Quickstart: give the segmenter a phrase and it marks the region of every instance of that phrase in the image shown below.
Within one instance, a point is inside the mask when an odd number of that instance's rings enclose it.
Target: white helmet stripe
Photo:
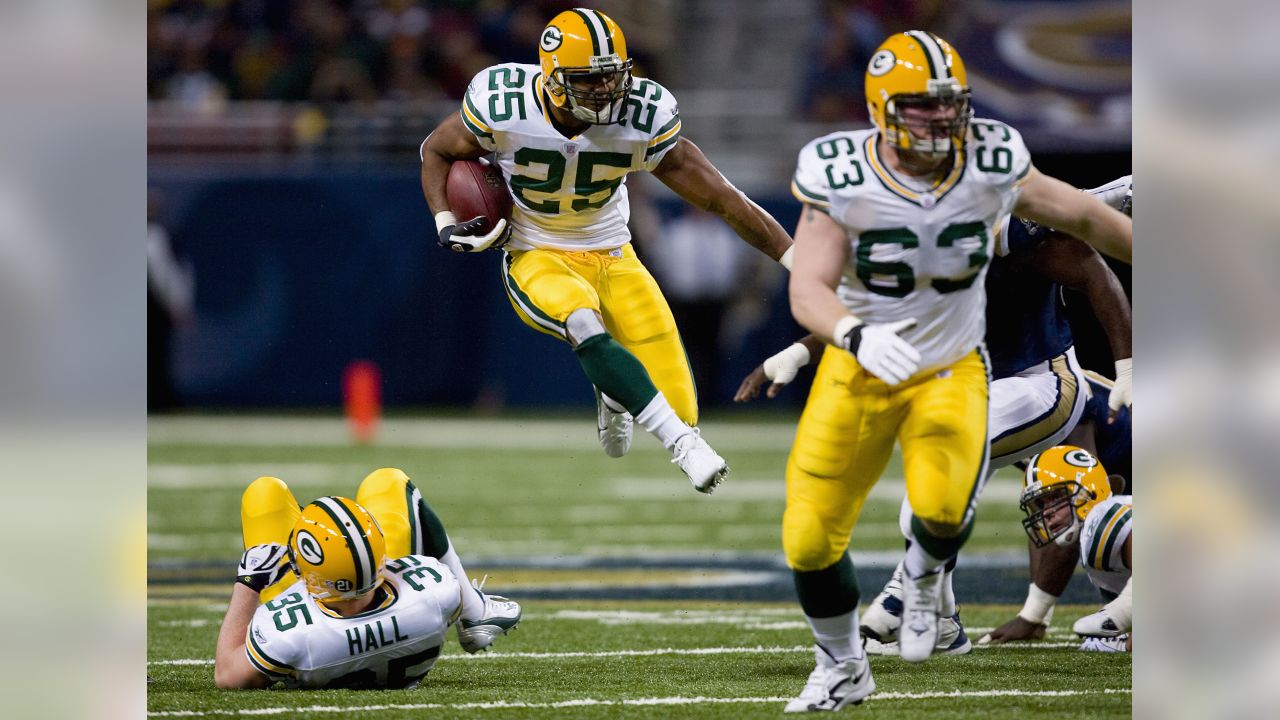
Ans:
[[[589,9],[580,9],[583,17],[587,20],[587,24],[594,36],[595,42],[595,46],[599,48],[599,55],[603,55],[610,54],[608,47],[610,43],[610,37],[604,24],[597,12]]]
[[[362,591],[372,584],[375,578],[371,548],[359,529],[359,520],[346,506],[331,497],[322,497],[317,500],[334,518],[339,520],[339,529],[343,534],[352,550],[356,573],[356,591]],[[345,525],[350,521],[350,526]]]
[[[940,45],[932,34],[924,31],[910,31],[906,33],[917,40],[926,53],[934,79],[943,79],[950,76],[950,72],[945,60],[945,56]]]

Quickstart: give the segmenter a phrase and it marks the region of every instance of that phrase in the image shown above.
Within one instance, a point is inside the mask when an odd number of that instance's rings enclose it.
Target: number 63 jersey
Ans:
[[[865,323],[883,323],[915,317],[918,325],[899,334],[922,354],[921,373],[952,364],[981,343],[986,329],[984,280],[999,222],[1012,211],[1032,161],[1018,131],[1000,122],[976,119],[970,122],[969,134],[950,171],[939,183],[927,188],[922,181],[893,173],[877,151],[878,130],[836,132],[812,141],[801,150],[791,192],[801,201],[828,213],[845,231],[851,250],[837,292],[844,305]]]
[[[364,612],[343,618],[312,599],[303,581],[298,581],[274,600],[257,607],[246,638],[246,652],[251,663],[264,674],[293,688],[406,688],[416,686],[437,661],[448,629],[461,612],[461,587],[447,567],[434,558],[412,555],[388,562],[375,604]]]
[[[552,125],[539,66],[510,63],[491,67],[474,76],[459,111],[464,125],[486,150],[495,151],[497,163],[514,197],[509,248],[519,250],[546,248],[574,251],[613,249],[630,242],[629,213],[625,176],[634,171],[653,171],[679,140],[681,125],[677,104],[671,93],[650,79],[636,78],[616,124],[592,126],[572,138],[566,138]]]

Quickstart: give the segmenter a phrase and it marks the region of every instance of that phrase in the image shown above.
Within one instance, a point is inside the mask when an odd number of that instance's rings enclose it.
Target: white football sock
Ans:
[[[944,571],[942,582],[941,604],[939,613],[940,617],[950,617],[956,613],[956,601],[952,579],[954,574],[954,570],[950,571]]]
[[[462,600],[462,617],[468,620],[478,620],[484,617],[485,604],[478,593],[470,588],[470,580],[450,541],[449,550],[439,559],[448,566],[458,581],[464,588],[461,594]]]
[[[1133,606],[1132,601],[1132,579],[1130,578],[1119,595],[1104,607],[1119,629],[1126,632],[1132,629]]]
[[[924,551],[919,541],[912,543],[906,554],[904,561],[904,569],[908,578],[917,579],[938,569],[946,563],[946,558],[940,559],[936,558]],[[951,599],[954,605],[954,594]]]
[[[858,614],[856,608],[852,611],[835,617],[821,618],[805,617],[812,629],[817,643],[834,657],[837,663],[859,658],[865,655],[858,633]]]
[[[692,428],[681,421],[660,391],[634,419],[649,432],[656,436],[665,448],[670,450],[679,438],[692,432]]]

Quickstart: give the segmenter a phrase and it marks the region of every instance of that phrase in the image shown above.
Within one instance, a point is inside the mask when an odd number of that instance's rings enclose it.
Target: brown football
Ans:
[[[512,209],[512,200],[500,170],[485,160],[463,160],[453,162],[448,173],[446,189],[449,205],[458,222],[465,222],[480,215],[489,221],[482,231],[488,233],[500,219],[510,220]]]

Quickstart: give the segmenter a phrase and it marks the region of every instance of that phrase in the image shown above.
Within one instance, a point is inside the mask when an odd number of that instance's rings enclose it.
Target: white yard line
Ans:
[[[307,713],[337,713],[423,710],[554,709],[593,706],[664,706],[685,705],[786,703],[791,697],[744,697],[724,698],[697,696],[689,697],[641,698],[616,700],[585,698],[539,703],[500,701],[447,704],[441,703],[387,704],[356,706],[325,706],[319,705],[229,710],[191,711],[149,711],[148,716],[155,717],[255,716]],[[912,693],[884,692],[870,695],[866,701],[917,700],[947,698],[1019,697],[1073,697],[1095,695],[1132,694],[1131,688],[1106,688],[1097,690],[1076,690],[1036,691],[1017,689]]]
[[[493,661],[511,659],[566,659],[663,656],[667,655],[684,656],[733,655],[749,654],[760,655],[769,655],[813,653],[813,645],[790,646],[713,647],[697,648],[660,648],[640,650],[545,652],[489,652],[472,655],[460,653],[441,656],[441,661]],[[1041,642],[978,646],[974,649],[988,650],[1009,649],[1054,649],[1079,647],[1079,642]],[[213,659],[193,658],[150,660],[147,665],[213,665]]]

